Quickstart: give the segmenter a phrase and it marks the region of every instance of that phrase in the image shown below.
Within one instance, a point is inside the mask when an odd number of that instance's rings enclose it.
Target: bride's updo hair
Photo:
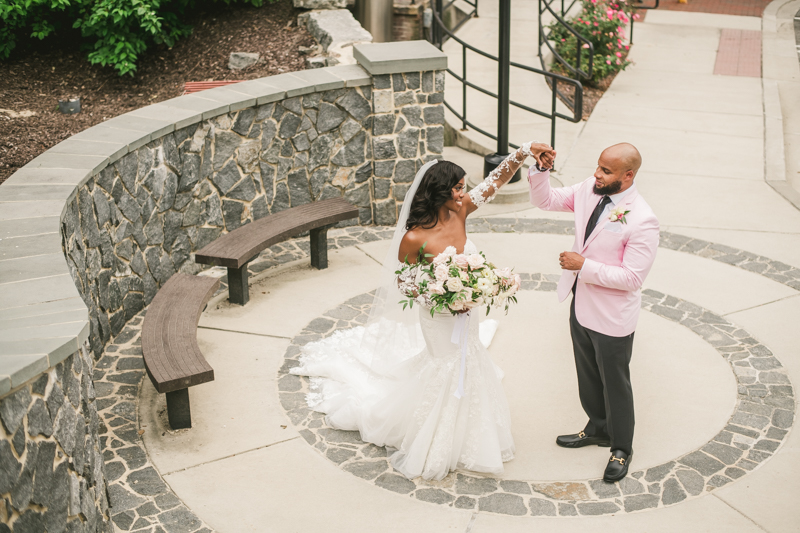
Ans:
[[[410,230],[416,227],[427,229],[433,228],[439,221],[439,209],[452,198],[452,190],[466,174],[460,166],[448,161],[441,160],[429,168],[424,175],[414,196],[406,224],[406,230]]]

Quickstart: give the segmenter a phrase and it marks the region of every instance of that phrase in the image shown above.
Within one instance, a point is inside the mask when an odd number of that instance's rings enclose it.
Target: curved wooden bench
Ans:
[[[146,312],[142,330],[142,351],[147,372],[157,391],[166,395],[169,424],[174,429],[191,428],[191,418],[188,387],[214,380],[214,372],[201,353],[197,341],[197,324],[206,304],[220,286],[219,279],[178,273],[172,276],[158,291]]]
[[[350,219],[358,216],[358,209],[342,198],[335,198],[311,203],[285,210],[250,223],[218,238],[196,253],[195,258],[196,263],[228,267],[229,301],[243,306],[249,299],[247,264],[266,248],[310,230],[310,245],[311,265],[318,269],[327,268],[327,231],[329,227],[341,221]]]

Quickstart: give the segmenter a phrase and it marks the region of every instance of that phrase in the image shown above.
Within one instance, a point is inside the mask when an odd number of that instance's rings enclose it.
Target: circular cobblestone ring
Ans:
[[[559,516],[600,515],[664,507],[710,492],[743,476],[773,455],[781,445],[793,422],[795,405],[793,391],[787,373],[772,352],[744,330],[706,309],[681,299],[650,290],[644,290],[642,308],[685,326],[711,344],[732,367],[738,386],[738,402],[726,426],[709,442],[700,448],[661,465],[633,472],[619,483],[609,484],[601,480],[554,482],[506,480],[452,473],[442,482],[429,482],[419,478],[410,481],[396,472],[388,463],[386,449],[361,441],[358,431],[340,431],[325,426],[322,414],[309,410],[305,400],[309,379],[287,373],[298,364],[301,345],[330,336],[337,330],[363,325],[368,317],[372,296],[364,294],[351,299],[312,321],[292,342],[286,352],[278,383],[281,404],[303,438],[342,469],[387,490],[412,495],[419,500],[461,508],[512,515]],[[558,276],[522,273],[522,290],[555,291]]]

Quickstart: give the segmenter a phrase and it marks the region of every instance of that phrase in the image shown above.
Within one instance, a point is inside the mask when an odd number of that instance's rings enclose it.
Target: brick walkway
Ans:
[[[710,13],[760,17],[764,9],[771,0],[690,0],[685,4],[678,3],[678,0],[661,0],[658,9],[663,10]]]
[[[722,29],[720,38],[720,42],[715,64],[714,75],[761,77],[761,31]]]

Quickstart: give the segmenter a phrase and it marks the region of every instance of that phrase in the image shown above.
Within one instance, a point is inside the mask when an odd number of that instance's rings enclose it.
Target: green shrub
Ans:
[[[198,4],[195,0],[0,0],[0,58],[7,59],[19,40],[27,35],[32,38],[44,39],[57,30],[70,27],[79,29],[89,51],[87,56],[90,63],[113,67],[121,75],[135,73],[137,58],[152,44],[164,44],[170,47],[180,38],[191,33],[191,27],[183,22],[183,15]],[[262,5],[264,0],[222,0],[227,4],[241,2],[257,6]]]
[[[629,47],[625,42],[625,26],[630,20],[630,7],[625,0],[583,0],[583,10],[575,17],[568,21],[575,31],[591,43],[593,50],[593,70],[591,78],[583,80],[590,86],[596,86],[598,82],[608,76],[626,68],[632,62],[626,59]],[[549,39],[555,42],[556,51],[573,67],[577,67],[577,53],[578,39],[574,34],[555,21],[549,27],[551,31]],[[589,65],[589,44],[582,44],[580,70],[587,72]],[[554,68],[566,74],[571,75],[564,66],[556,61]],[[636,19],[639,15],[633,15]]]

